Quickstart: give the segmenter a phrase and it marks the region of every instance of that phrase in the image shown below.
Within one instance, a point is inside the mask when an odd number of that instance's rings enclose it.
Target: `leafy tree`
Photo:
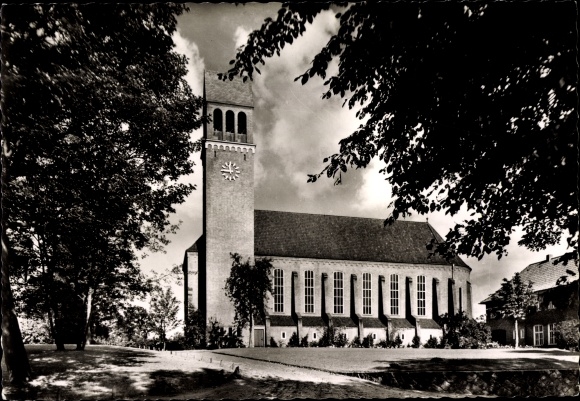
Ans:
[[[187,314],[184,327],[184,345],[188,348],[192,348],[196,349],[201,348],[205,348],[206,342],[206,326],[203,314],[190,303],[187,310]]]
[[[494,311],[503,317],[514,319],[515,331],[515,347],[517,348],[519,344],[519,339],[518,320],[525,320],[527,316],[537,304],[537,299],[533,289],[533,284],[530,280],[526,283],[522,280],[519,273],[515,273],[511,281],[504,278],[500,289],[495,293],[491,295],[494,302]]]
[[[574,250],[578,237],[578,198],[576,182],[578,161],[577,138],[577,60],[576,3],[572,1],[552,2],[392,2],[322,3],[285,3],[275,18],[267,18],[260,29],[251,33],[223,79],[239,75],[251,79],[265,61],[303,34],[317,15],[326,10],[337,10],[338,30],[312,59],[311,67],[296,79],[304,84],[315,75],[323,78],[328,88],[322,98],[340,96],[350,108],[357,108],[362,125],[349,136],[341,140],[339,152],[324,159],[325,166],[321,173],[310,175],[309,181],[316,181],[322,174],[340,181],[349,168],[364,168],[376,157],[384,163],[381,172],[392,186],[392,212],[386,224],[415,212],[422,214],[440,210],[454,216],[463,205],[472,212],[472,218],[457,224],[434,250],[448,256],[458,253],[481,259],[486,254],[505,255],[514,227],[522,226],[524,234],[519,244],[536,251],[555,244],[567,233],[569,247]],[[331,66],[337,60],[338,70]]]
[[[119,314],[116,326],[123,335],[128,344],[141,345],[146,345],[148,336],[153,329],[150,315],[144,307],[136,305],[130,305],[124,310],[122,314]]]
[[[152,327],[161,342],[165,343],[167,339],[167,332],[177,327],[179,320],[177,316],[179,309],[179,302],[173,293],[171,287],[167,287],[164,291],[162,287],[156,287],[153,291],[151,296],[149,316]]]
[[[470,349],[485,348],[491,339],[491,335],[490,328],[483,322],[479,322],[474,319],[468,317],[466,313],[463,311],[453,315],[443,314],[437,320],[438,324],[443,328],[443,335],[440,345],[443,349],[447,347],[453,348]],[[437,345],[437,341],[429,345]]]
[[[256,260],[255,264],[251,264],[249,259],[243,262],[241,255],[235,253],[230,255],[233,260],[230,275],[226,281],[225,290],[226,294],[234,305],[235,313],[235,319],[234,323],[240,330],[248,326],[250,332],[249,343],[249,347],[253,347],[253,329],[255,317],[260,316],[265,320],[266,300],[269,293],[273,293],[272,285],[270,277],[272,268],[271,260],[266,258]]]
[[[113,279],[120,271],[135,272],[134,252],[147,246],[156,250],[166,242],[164,233],[171,229],[168,218],[174,204],[181,203],[194,188],[177,180],[193,172],[193,163],[188,156],[198,147],[190,138],[190,132],[201,126],[200,110],[203,100],[194,96],[185,80],[186,58],[175,53],[171,36],[176,29],[176,17],[187,8],[181,4],[72,4],[5,5],[2,9],[2,79],[3,83],[2,118],[2,237],[3,350],[12,381],[21,381],[29,377],[29,369],[12,303],[7,250],[11,252],[13,273],[24,281],[35,273],[39,278],[35,284],[45,300],[41,303],[56,335],[59,324],[78,316],[85,323],[76,325],[86,333],[91,319],[92,301],[116,286]],[[67,305],[56,298],[62,286],[74,301]],[[99,289],[97,284],[107,280],[113,287]],[[81,310],[71,306],[81,299]]]

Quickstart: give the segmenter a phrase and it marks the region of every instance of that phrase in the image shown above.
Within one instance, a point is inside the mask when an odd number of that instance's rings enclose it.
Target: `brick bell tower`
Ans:
[[[254,168],[255,146],[253,138],[253,96],[249,83],[243,83],[241,79],[221,81],[215,72],[206,71],[204,75],[204,97],[206,101],[203,112],[212,120],[204,125],[202,157],[203,171],[203,229],[204,237],[199,252],[199,306],[201,311],[205,311],[206,321],[214,317],[222,326],[232,326],[234,319],[234,307],[225,294],[225,282],[230,273],[232,261],[229,253],[239,253],[244,259],[254,257]]]

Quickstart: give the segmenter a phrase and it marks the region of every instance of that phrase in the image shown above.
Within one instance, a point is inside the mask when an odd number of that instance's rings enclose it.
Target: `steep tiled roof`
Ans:
[[[426,264],[447,264],[443,257],[435,256],[430,257],[426,245],[433,239],[442,240],[427,222],[395,221],[391,226],[384,226],[382,219],[377,219],[324,215],[259,210],[255,210],[255,255],[264,256],[295,257],[319,259],[347,260]],[[468,267],[459,257],[452,261],[457,265]]]
[[[407,319],[403,318],[392,318],[388,320],[392,323],[392,328],[414,328],[413,324],[410,323]]]
[[[336,316],[332,316],[332,323],[334,327],[357,327],[357,324],[353,321],[351,317]]]
[[[569,281],[572,281],[578,278],[578,260],[574,261],[569,261],[566,266],[565,264],[559,260],[563,257],[561,256],[531,264],[519,273],[524,282],[532,281],[533,285],[533,289],[536,291],[542,290],[556,286],[559,278],[563,276],[567,276]],[[570,271],[575,273],[575,275],[570,274],[566,271]]]
[[[291,316],[283,315],[270,315],[270,325],[273,326],[280,326],[284,327],[291,326],[295,326],[296,324]]]
[[[376,318],[374,318],[364,317],[363,319],[362,317],[363,324],[365,328],[385,328],[386,326],[380,319]]]
[[[302,316],[302,325],[305,327],[321,327],[326,326],[325,322],[321,316]]]
[[[570,282],[578,279],[578,274],[579,270],[578,265],[578,260],[571,260],[565,265],[561,260],[564,255],[548,259],[542,261],[530,264],[520,272],[520,276],[523,282],[527,283],[528,281],[532,281],[534,291],[540,291],[557,286],[558,279],[564,276],[568,278],[568,282]],[[491,295],[479,303],[482,304],[492,301],[492,295]],[[575,274],[570,274],[571,271]]]
[[[417,319],[419,322],[421,328],[426,329],[440,329],[441,327],[432,319],[426,319],[420,318],[422,319]]]
[[[235,78],[231,81],[229,80],[223,81],[219,79],[217,75],[219,73],[212,71],[205,71],[205,96],[207,101],[212,102],[217,102],[237,105],[253,107],[253,97],[251,87],[249,82],[244,83],[241,78]]]

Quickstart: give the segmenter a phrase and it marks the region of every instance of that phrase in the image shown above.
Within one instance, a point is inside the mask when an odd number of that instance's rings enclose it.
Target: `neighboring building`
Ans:
[[[537,303],[525,320],[518,320],[520,346],[556,347],[556,330],[558,324],[566,323],[578,326],[579,321],[578,316],[578,260],[569,260],[566,265],[562,259],[564,255],[554,258],[548,254],[545,260],[531,264],[519,273],[523,283],[532,282],[534,292],[537,297]],[[503,318],[495,312],[497,305],[492,294],[480,303],[486,306],[487,321],[492,331],[492,341],[496,341],[502,345],[515,345],[515,339],[514,318]]]
[[[464,310],[468,315],[472,315],[470,269],[459,257],[450,262],[438,256],[430,257],[426,244],[443,240],[427,222],[398,221],[385,227],[382,220],[375,219],[254,210],[254,161],[256,149],[253,138],[253,100],[250,86],[238,80],[222,82],[214,73],[206,72],[204,81],[205,113],[213,119],[204,126],[202,158],[203,168],[203,235],[186,251],[183,265],[186,309],[189,301],[203,313],[206,319],[214,318],[228,328],[234,320],[233,306],[225,294],[224,287],[232,265],[230,253],[238,253],[245,258],[271,257],[274,268],[272,280],[275,294],[270,298],[266,321],[255,326],[254,345],[263,347],[272,336],[276,341],[287,342],[293,332],[312,341],[319,340],[325,326],[341,327],[350,340],[371,334],[378,340],[400,336],[405,345],[417,334],[423,343],[431,337],[441,337],[442,330],[433,319],[440,315]]]

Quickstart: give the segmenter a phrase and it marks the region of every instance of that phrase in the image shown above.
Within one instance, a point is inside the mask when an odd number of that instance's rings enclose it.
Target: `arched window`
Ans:
[[[215,109],[213,115],[213,123],[214,131],[223,131],[223,115],[221,110],[219,109]]]
[[[226,113],[226,132],[233,133],[234,133],[234,112],[230,110],[229,109]]]
[[[247,124],[246,115],[244,112],[240,112],[239,114],[238,112],[238,134],[247,134]]]

